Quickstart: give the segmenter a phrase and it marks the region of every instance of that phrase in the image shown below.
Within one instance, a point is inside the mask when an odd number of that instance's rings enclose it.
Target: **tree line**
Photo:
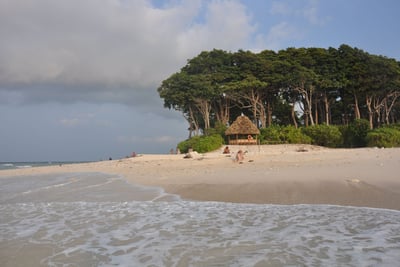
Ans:
[[[400,116],[400,105],[398,101],[400,94],[400,62],[394,59],[379,55],[370,54],[360,49],[343,44],[338,48],[289,48],[279,51],[265,50],[258,53],[240,50],[235,53],[221,50],[204,51],[190,60],[180,70],[163,81],[157,90],[164,103],[164,107],[181,111],[189,125],[189,137],[205,132],[210,128],[231,123],[241,114],[245,114],[261,128],[265,128],[274,124],[280,125],[307,126],[321,124],[345,125],[357,119],[368,119],[370,129],[386,124],[398,123]]]

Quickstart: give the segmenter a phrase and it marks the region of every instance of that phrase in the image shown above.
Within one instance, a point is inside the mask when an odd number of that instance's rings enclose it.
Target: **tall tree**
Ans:
[[[165,107],[181,111],[189,124],[189,135],[203,133],[218,122],[225,125],[241,112],[247,114],[262,127],[270,126],[273,120],[278,123],[287,123],[291,120],[295,127],[300,122],[297,112],[297,107],[302,109],[304,126],[308,126],[322,122],[327,124],[336,123],[345,123],[358,118],[369,118],[371,128],[382,123],[392,123],[400,120],[400,65],[398,61],[381,56],[371,55],[362,50],[342,44],[338,49],[332,48],[290,48],[276,52],[267,50],[257,53],[240,50],[234,53],[219,50],[205,51],[193,58],[179,71],[163,81],[158,89],[161,98],[163,98]]]
[[[194,95],[196,88],[194,88],[190,80],[190,77],[184,72],[179,72],[181,73],[176,73],[170,76],[168,79],[164,80],[158,90],[160,97],[164,99],[164,107],[177,110],[182,112],[189,125],[189,137],[191,137],[192,133],[199,134],[200,126],[199,118],[198,114],[196,110]]]
[[[399,80],[400,72],[398,66],[395,61],[389,59],[381,56],[370,55],[369,58],[368,67],[369,73],[367,82],[369,86],[366,92],[366,103],[368,110],[370,125],[371,130],[374,126],[374,122],[378,126],[382,123],[388,123],[390,113],[400,93]]]
[[[250,75],[243,80],[230,83],[228,86],[231,90],[231,95],[236,102],[242,109],[249,108],[252,112],[254,121],[259,122],[264,129],[266,126],[266,115],[267,115],[264,103],[264,89],[268,84],[257,79],[254,76]]]

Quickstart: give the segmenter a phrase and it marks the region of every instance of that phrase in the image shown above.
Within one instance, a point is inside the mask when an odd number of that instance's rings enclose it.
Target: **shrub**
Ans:
[[[312,140],[311,139],[310,137],[302,133],[301,129],[290,125],[283,128],[282,129],[283,134],[286,141],[287,142],[291,144],[310,144]]]
[[[394,124],[387,125],[384,127],[392,128],[400,131],[400,124],[398,123]]]
[[[283,143],[284,142],[284,138],[282,132],[282,127],[278,125],[272,125],[272,126],[265,128],[260,129],[260,143],[263,144],[279,143]]]
[[[216,122],[213,128],[209,128],[206,132],[206,135],[209,136],[216,134],[218,134],[222,136],[223,137],[225,136],[225,132],[227,128],[227,126],[219,122]]]
[[[366,140],[368,146],[371,147],[376,147],[374,146],[381,147],[399,147],[400,145],[400,131],[395,128],[389,127],[382,127],[370,131],[367,135]]]
[[[303,128],[302,127],[302,132],[306,135],[310,137],[312,139],[311,143],[317,145],[329,147],[339,147],[342,143],[342,135],[337,126],[334,126],[323,124],[319,125],[316,125]]]
[[[306,144],[311,143],[311,137],[304,135],[300,129],[293,126],[284,126],[274,125],[267,128],[260,129],[261,134],[260,136],[260,140],[262,144],[269,144],[274,143],[272,144],[283,143],[301,143]]]
[[[351,123],[347,126],[345,126],[341,127],[343,138],[343,143],[345,147],[363,147],[367,145],[367,139],[366,141],[367,134],[369,130],[369,121],[364,119],[356,119]]]
[[[182,153],[187,153],[190,148],[200,153],[203,153],[215,150],[219,148],[223,145],[223,138],[218,134],[213,134],[215,135],[205,136],[196,136],[189,139],[181,142],[178,145],[178,147]]]
[[[191,138],[180,142],[177,146],[182,153],[187,153],[189,149],[193,147],[193,144],[197,141],[195,140],[200,138],[200,136],[195,136]]]

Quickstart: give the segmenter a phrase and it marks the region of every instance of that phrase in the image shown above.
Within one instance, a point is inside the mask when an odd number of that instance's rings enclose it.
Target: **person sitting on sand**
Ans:
[[[241,163],[243,162],[244,158],[244,152],[241,150],[239,150],[236,155],[236,162]]]
[[[230,154],[230,150],[228,146],[226,146],[223,151],[223,154]]]

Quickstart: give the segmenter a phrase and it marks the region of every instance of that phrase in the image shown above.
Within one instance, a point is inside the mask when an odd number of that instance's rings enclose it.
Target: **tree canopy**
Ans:
[[[362,118],[369,120],[371,129],[384,124],[397,123],[400,118],[400,105],[398,101],[400,94],[400,62],[384,56],[370,54],[360,49],[343,44],[338,48],[289,48],[278,51],[265,50],[258,53],[240,50],[236,52],[229,52],[221,50],[203,51],[197,56],[189,60],[185,66],[162,82],[158,90],[166,108],[181,111],[189,124],[190,136],[199,134],[218,124],[226,125],[233,122],[242,113],[248,116],[260,129],[274,124],[283,125],[306,126],[324,123],[340,125]]]

